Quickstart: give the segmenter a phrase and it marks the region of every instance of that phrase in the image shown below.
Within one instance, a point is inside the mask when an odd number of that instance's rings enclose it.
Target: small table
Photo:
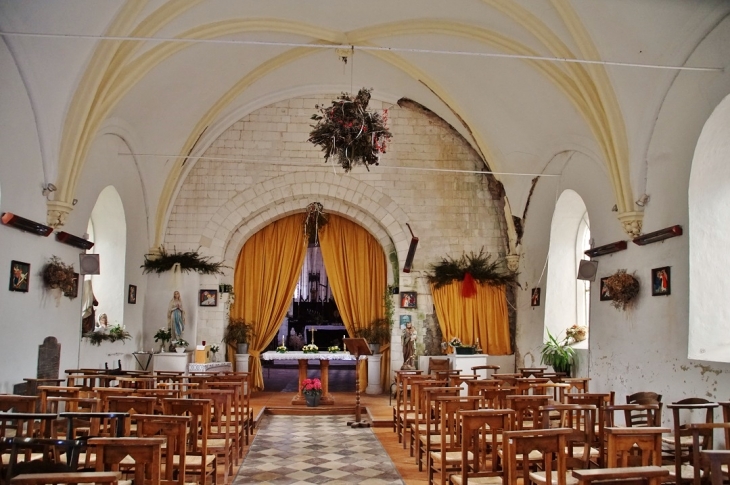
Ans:
[[[135,359],[142,370],[147,371],[152,358],[153,352],[140,351],[138,352],[133,352],[132,354]]]
[[[303,382],[307,379],[307,366],[309,360],[319,360],[320,362],[322,389],[322,395],[320,401],[320,405],[334,405],[334,400],[328,390],[328,372],[330,360],[341,360],[354,361],[356,357],[348,353],[343,352],[329,353],[331,352],[305,353],[301,351],[290,351],[285,353],[281,353],[273,351],[268,351],[261,354],[261,359],[273,361],[282,360],[297,360],[299,367],[299,383],[297,395],[293,398],[291,403],[295,405],[305,405],[306,401],[302,393]],[[365,359],[365,355],[360,358]]]

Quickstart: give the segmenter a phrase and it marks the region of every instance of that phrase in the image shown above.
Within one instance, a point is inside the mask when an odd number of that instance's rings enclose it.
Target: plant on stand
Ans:
[[[177,338],[173,343],[174,347],[175,345],[176,352],[180,353],[184,353],[189,344],[187,341],[181,338]]]
[[[541,350],[541,363],[552,366],[555,372],[562,372],[570,377],[571,369],[575,359],[575,350],[569,345],[570,339],[567,335],[563,340],[559,340],[547,330],[548,337]]]
[[[170,328],[166,327],[163,327],[158,330],[154,336],[154,342],[160,342],[160,353],[163,353],[165,351],[165,347],[167,342],[171,341],[172,337],[172,332]]]
[[[224,333],[223,342],[230,345],[237,345],[237,354],[247,354],[250,341],[255,336],[254,327],[243,319],[237,318],[229,317],[229,323]]]
[[[370,346],[372,353],[376,354],[380,353],[380,347],[390,342],[391,336],[391,330],[390,321],[384,317],[373,321],[369,327],[364,327],[354,331],[355,337],[364,338]]]
[[[305,397],[308,407],[314,407],[318,406],[322,393],[322,388],[321,381],[317,378],[312,379],[305,379],[302,384],[302,393]]]

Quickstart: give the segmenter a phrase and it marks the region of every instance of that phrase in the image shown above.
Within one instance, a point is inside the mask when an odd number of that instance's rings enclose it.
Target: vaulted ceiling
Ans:
[[[404,97],[417,102],[443,117],[471,143],[504,185],[514,213],[520,214],[529,193],[531,174],[543,173],[556,153],[577,149],[602,166],[612,186],[620,218],[641,223],[641,213],[634,201],[643,190],[644,162],[654,120],[669,87],[681,70],[666,67],[709,67],[710,71],[691,71],[703,76],[725,66],[687,66],[687,58],[730,11],[728,1],[601,0],[592,2],[560,0],[426,0],[357,2],[350,0],[105,0],[3,0],[0,4],[0,30],[15,59],[35,109],[46,175],[60,190],[50,209],[62,219],[69,210],[94,137],[106,131],[125,134],[140,163],[140,169],[160,221],[180,180],[186,155],[202,152],[206,140],[252,110],[272,102],[311,93],[334,93],[372,87],[374,98],[394,104]],[[560,58],[595,62],[563,62]]]

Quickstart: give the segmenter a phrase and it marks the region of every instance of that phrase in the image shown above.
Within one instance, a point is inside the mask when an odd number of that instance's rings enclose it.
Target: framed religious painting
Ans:
[[[401,329],[405,329],[407,324],[410,323],[411,323],[411,315],[400,315],[400,327]]]
[[[128,304],[136,304],[137,296],[137,286],[135,285],[129,285],[128,290]]]
[[[613,299],[612,298],[609,291],[607,286],[606,285],[606,281],[609,277],[605,277],[600,279],[600,301],[610,301]]]
[[[417,308],[417,292],[400,292],[400,308]]]
[[[28,292],[29,284],[30,265],[31,264],[17,261],[11,261],[10,269],[9,290],[11,291],[24,292]]]
[[[652,296],[665,296],[671,294],[671,268],[669,266],[665,267],[655,268],[651,270],[652,292]]]
[[[217,306],[217,302],[218,290],[214,289],[206,289],[204,290],[200,290],[199,295],[199,306],[213,307]]]

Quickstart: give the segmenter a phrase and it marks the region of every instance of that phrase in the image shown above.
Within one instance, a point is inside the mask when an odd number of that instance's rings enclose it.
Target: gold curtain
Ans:
[[[246,242],[239,255],[235,268],[234,283],[236,297],[230,311],[232,317],[241,318],[255,326],[255,335],[250,343],[249,350],[252,357],[249,370],[253,377],[253,389],[262,390],[264,386],[261,364],[259,358],[260,354],[274,337],[291,304],[292,296],[301,271],[306,252],[307,242],[303,229],[303,215],[299,213],[276,221],[255,234]]]
[[[384,252],[380,244],[372,235],[359,225],[337,215],[329,214],[328,223],[319,230],[319,238],[325,267],[337,306],[349,335],[353,337],[357,329],[368,327],[373,321],[384,317],[384,305],[383,298],[386,287],[386,262]],[[381,364],[381,383],[387,384],[390,364],[390,345],[381,346],[382,357]],[[360,365],[360,386],[363,391],[367,385],[367,365]]]
[[[506,355],[512,353],[510,343],[509,327],[505,288],[501,286],[492,286],[485,284],[477,284],[477,294],[471,298],[465,298],[461,296],[463,282],[455,281],[438,289],[431,287],[440,328],[444,339],[447,341],[456,336],[466,345],[473,345],[479,339],[480,346],[485,354],[494,355]]]

